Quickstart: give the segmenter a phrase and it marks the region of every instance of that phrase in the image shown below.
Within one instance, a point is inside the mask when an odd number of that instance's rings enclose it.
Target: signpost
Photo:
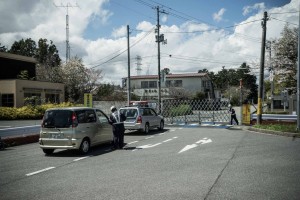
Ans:
[[[88,93],[84,93],[84,106],[87,107],[93,107],[92,94]]]

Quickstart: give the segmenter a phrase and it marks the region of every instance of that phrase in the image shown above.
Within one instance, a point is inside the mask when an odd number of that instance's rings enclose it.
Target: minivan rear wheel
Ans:
[[[54,149],[43,149],[43,152],[47,155],[49,155],[53,153],[54,151]]]
[[[84,139],[81,144],[79,150],[81,154],[85,154],[89,152],[90,148],[90,143],[88,139]]]

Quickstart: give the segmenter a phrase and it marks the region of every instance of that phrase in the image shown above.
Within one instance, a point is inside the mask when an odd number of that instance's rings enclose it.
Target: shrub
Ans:
[[[193,112],[190,106],[188,105],[180,105],[176,107],[172,107],[170,110],[170,111],[169,115],[175,117],[173,116],[177,116],[188,115],[193,114]]]
[[[83,106],[81,105],[76,105],[72,103],[68,102],[64,102],[66,103],[56,104],[46,104],[34,106],[30,105],[24,106],[20,108],[4,107],[0,107],[0,120],[10,120],[37,119],[42,119],[43,116],[46,110],[50,108],[61,107],[66,107],[79,106]]]

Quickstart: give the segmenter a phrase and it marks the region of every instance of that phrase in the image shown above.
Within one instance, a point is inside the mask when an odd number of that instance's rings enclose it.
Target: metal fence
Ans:
[[[205,123],[213,123],[211,124],[219,123],[223,124],[229,122],[230,118],[230,114],[228,111],[228,101],[206,100],[162,100],[162,114],[165,119],[165,123],[182,123],[187,124],[196,123],[200,124]]]
[[[161,114],[164,118],[166,124],[192,124],[196,123],[198,124],[207,123],[211,123],[213,124],[218,123],[225,124],[230,121],[230,114],[228,111],[228,101],[206,100],[175,100],[163,100],[161,104],[162,112]],[[128,102],[114,101],[93,101],[93,107],[102,109],[106,114],[110,114],[110,106],[114,105],[119,108],[126,106]],[[150,105],[155,105],[153,103]],[[156,110],[158,109],[156,105]]]

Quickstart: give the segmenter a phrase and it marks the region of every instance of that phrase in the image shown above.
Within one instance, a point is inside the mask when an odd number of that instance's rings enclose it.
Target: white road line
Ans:
[[[151,136],[144,139],[149,139],[154,137],[155,136]]]
[[[85,156],[87,157],[83,157],[72,160],[75,162],[80,160],[85,159],[91,156]]]
[[[157,134],[160,135],[164,135],[166,133],[159,133],[161,134]]]
[[[31,125],[33,126],[29,126],[17,127],[13,127],[9,128],[1,129],[0,130],[11,130],[18,129],[27,128],[31,128],[40,126],[42,125]]]
[[[139,141],[135,141],[128,143],[128,145],[133,144],[138,142]]]
[[[13,126],[0,126],[0,128],[7,128],[11,127]],[[3,129],[0,129],[1,130]]]
[[[46,171],[56,168],[54,167],[50,167],[37,171],[30,173],[26,174],[26,176],[29,176],[33,175]]]
[[[170,132],[174,132],[175,130],[176,129],[172,129],[171,131],[170,129]]]
[[[168,142],[174,139],[168,139],[164,141],[163,142],[163,143]]]

